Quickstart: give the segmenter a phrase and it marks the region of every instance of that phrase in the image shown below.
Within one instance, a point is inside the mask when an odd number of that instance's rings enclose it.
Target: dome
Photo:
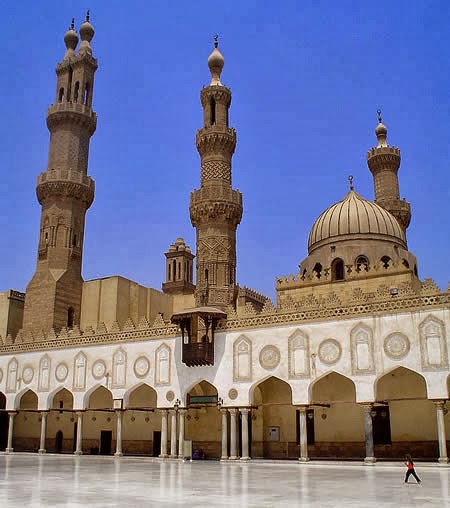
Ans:
[[[355,190],[350,190],[344,199],[326,209],[316,220],[311,229],[308,241],[308,250],[309,254],[317,248],[327,244],[347,240],[360,239],[387,240],[395,243],[401,247],[406,248],[406,241],[405,234],[393,215],[375,203],[364,199]]]

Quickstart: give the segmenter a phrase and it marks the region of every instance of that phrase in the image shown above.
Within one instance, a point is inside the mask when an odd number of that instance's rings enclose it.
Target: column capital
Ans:
[[[365,413],[367,413],[371,411],[373,409],[375,402],[358,402],[357,404],[362,407]]]
[[[446,400],[433,400],[434,405],[438,408],[443,410],[446,403]]]
[[[13,411],[8,411],[8,415],[13,417],[19,413],[19,411],[17,410],[11,410]]]
[[[163,416],[168,414],[169,410],[170,409],[157,409],[157,412],[162,415],[163,415]]]
[[[309,405],[297,405],[296,408],[297,409],[301,412],[305,412],[309,409]]]
[[[229,408],[228,410],[231,415],[236,415],[238,411],[238,408]]]
[[[221,408],[220,411],[221,414],[223,415],[228,413],[228,409],[226,408]]]
[[[184,415],[186,414],[188,410],[185,408],[182,408],[178,409],[178,411],[180,415]]]
[[[251,410],[251,408],[245,407],[243,408],[239,408],[239,412],[242,414],[248,415]]]

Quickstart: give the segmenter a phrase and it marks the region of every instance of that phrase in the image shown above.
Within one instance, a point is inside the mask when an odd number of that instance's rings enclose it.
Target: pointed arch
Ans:
[[[310,361],[309,336],[304,332],[298,329],[297,329],[288,337],[288,354],[289,374],[289,378],[301,379],[310,376]]]
[[[67,387],[60,386],[49,394],[47,401],[47,409],[73,409],[74,398],[72,393]],[[63,404],[61,406],[61,400]]]
[[[90,393],[88,400],[88,409],[113,409],[113,396],[112,392],[102,385],[100,385]]]
[[[15,408],[25,410],[27,409],[36,410],[38,409],[38,396],[33,390],[26,388],[17,394],[15,402]]]
[[[87,365],[87,358],[85,354],[81,351],[74,357],[73,382],[73,391],[84,391],[86,383]]]
[[[125,350],[120,346],[113,354],[112,367],[112,388],[124,388],[126,384],[127,362],[127,354]]]
[[[136,384],[131,387],[125,392],[123,396],[123,400],[124,408],[127,409],[130,407],[144,407],[146,408],[157,407],[157,393],[155,389],[145,382],[141,382]]]
[[[427,399],[427,383],[425,377],[412,369],[402,366],[397,366],[385,372],[376,379],[374,388],[375,400],[387,401],[391,400],[408,399]]]
[[[50,384],[50,378],[51,360],[48,354],[45,354],[40,360],[39,365],[38,391],[48,391]]]
[[[186,391],[186,396],[217,396],[218,392],[217,388],[210,382],[204,379],[200,379],[192,383]]]
[[[266,404],[274,404],[272,403],[291,405],[292,403],[292,388],[287,381],[272,375],[268,375],[251,386],[249,394],[252,405],[260,396],[261,403]]]
[[[348,377],[336,371],[330,371],[315,379],[309,386],[309,399],[310,403],[348,402],[356,402],[356,387],[354,381]]]
[[[352,371],[352,375],[365,374],[371,374],[375,373],[375,367],[373,341],[373,332],[370,327],[362,323],[359,323],[353,327],[350,334],[351,340],[351,349]]]
[[[171,376],[171,348],[165,342],[156,349],[155,354],[155,385],[166,385],[170,384]]]
[[[17,387],[18,373],[18,361],[14,356],[8,363],[7,370],[6,389],[6,393],[12,393],[16,392]]]
[[[111,398],[111,403],[112,405],[113,396],[111,391],[106,388],[100,383],[98,383],[94,385],[88,390],[87,390],[83,397],[83,408],[86,409],[91,407],[89,405],[91,397],[97,390],[102,389],[104,390],[99,390],[101,394],[105,390],[110,394]]]

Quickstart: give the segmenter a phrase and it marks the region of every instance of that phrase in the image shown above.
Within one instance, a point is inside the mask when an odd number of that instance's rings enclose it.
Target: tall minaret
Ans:
[[[38,200],[42,207],[36,272],[28,285],[26,292],[23,327],[25,331],[37,332],[42,330],[46,332],[52,328],[57,331],[64,327],[70,328],[80,323],[81,296],[83,280],[81,274],[85,215],[94,198],[94,181],[87,175],[90,138],[96,130],[96,115],[92,109],[94,75],[97,68],[97,60],[93,58],[90,43],[94,35],[94,27],[89,23],[89,11],[79,30],[81,41],[77,54],[78,36],[74,29],[74,22],[63,38],[67,49],[63,61],[56,66],[57,83],[55,103],[48,108],[46,120],[50,135],[50,141],[47,170],[38,176],[36,192]]]
[[[397,173],[400,165],[401,158],[399,148],[387,145],[387,128],[382,122],[380,109],[378,111],[378,124],[375,130],[376,136],[378,140],[378,145],[368,151],[367,156],[368,166],[373,176],[374,182],[375,202],[391,213],[397,220],[405,233],[411,219],[411,215],[410,204],[404,199],[400,199],[398,177]]]
[[[231,91],[221,83],[220,77],[224,64],[224,59],[218,48],[218,41],[216,36],[213,50],[208,59],[208,64],[212,77],[210,85],[203,88],[200,94],[204,115],[203,128],[197,131],[196,144],[201,160],[201,188],[191,193],[190,204],[190,216],[192,224],[196,229],[196,306],[212,306],[224,308],[230,305],[235,305],[237,295],[236,272],[236,230],[242,216],[242,196],[240,192],[232,189],[232,180],[231,161],[236,145],[236,130],[229,127],[228,120],[231,101]]]

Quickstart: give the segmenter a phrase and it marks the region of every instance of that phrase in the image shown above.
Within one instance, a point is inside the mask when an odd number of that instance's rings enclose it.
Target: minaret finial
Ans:
[[[218,49],[218,36],[217,33],[214,37],[214,48],[210,55],[208,59],[208,66],[211,72],[212,77],[210,85],[217,85],[222,86],[220,79],[221,72],[223,68],[224,64],[224,59],[222,55]]]
[[[378,122],[381,123],[382,123],[382,119],[381,114],[382,112],[380,108],[378,110],[377,108]]]
[[[214,39],[214,47],[217,48],[218,48],[218,34],[215,34]]]
[[[351,175],[349,175],[348,178],[350,189],[352,191],[354,190],[353,181],[353,176]]]
[[[89,22],[90,20],[90,10],[88,9],[86,13],[86,21]]]
[[[70,29],[73,30],[74,30],[75,22],[74,18],[73,17],[71,22]]]

